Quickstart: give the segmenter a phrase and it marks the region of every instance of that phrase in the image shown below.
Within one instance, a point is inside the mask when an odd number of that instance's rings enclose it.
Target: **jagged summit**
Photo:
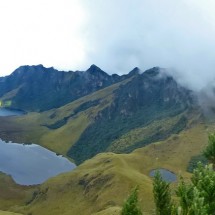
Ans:
[[[92,64],[87,71],[90,70],[101,70],[99,67],[94,64]]]
[[[130,77],[131,76],[140,74],[140,69],[137,67],[136,67],[128,73]]]
[[[97,75],[109,76],[109,75],[97,66],[93,64],[92,64],[89,69],[86,70],[86,73],[96,76]]]
[[[41,64],[37,65],[24,65],[17,68],[12,74],[13,75],[26,75],[24,76],[34,73],[38,75],[41,73],[48,72],[58,72],[58,70],[57,70],[53,67],[45,67]]]
[[[145,75],[154,76],[158,75],[161,71],[161,68],[159,67],[153,67],[153,68],[146,70],[143,74]]]
[[[22,109],[28,111],[42,111],[51,109],[59,107],[65,104],[73,101],[81,97],[111,85],[120,81],[125,78],[120,76],[110,76],[95,65],[92,65],[87,71],[83,72],[60,72],[52,67],[47,68],[42,65],[38,65],[32,66],[26,65],[18,68],[9,76],[0,78],[0,100],[4,103],[10,103],[12,108]]]
[[[11,104],[11,108],[21,109],[27,111],[43,111],[59,107],[91,93],[127,79],[134,77],[137,82],[131,82],[130,85],[134,85],[131,91],[137,91],[135,95],[139,94],[140,89],[135,88],[137,84],[143,85],[146,89],[148,85],[152,87],[153,86],[151,82],[147,82],[148,79],[154,79],[158,74],[162,74],[160,77],[164,82],[167,76],[163,76],[164,72],[160,67],[155,67],[140,74],[140,70],[137,66],[127,74],[121,76],[116,74],[110,75],[105,72],[97,66],[93,64],[84,72],[64,72],[60,72],[52,67],[47,68],[40,64],[41,65],[30,66],[28,65],[22,66],[15,70],[13,74],[6,77],[0,78],[0,99],[3,103],[7,103]],[[132,92],[128,92],[129,97]],[[143,79],[142,84],[141,82],[139,79]],[[158,86],[154,87],[158,89]]]

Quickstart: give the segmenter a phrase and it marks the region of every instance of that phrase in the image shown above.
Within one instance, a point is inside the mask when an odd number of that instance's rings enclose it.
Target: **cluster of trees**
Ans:
[[[214,169],[215,165],[215,134],[210,134],[208,140],[208,144],[206,148],[203,153],[205,157],[209,160],[210,164],[205,166],[203,164],[199,163],[197,168],[193,172],[190,183],[186,183],[182,177],[181,177],[177,188],[175,193],[177,197],[178,201],[173,201],[170,188],[170,184],[162,179],[161,175],[158,171],[155,175],[153,182],[153,189],[155,208],[155,214],[158,215],[215,215],[215,173]],[[143,215],[138,203],[138,188],[136,187],[131,194],[125,203],[124,203],[121,215]]]

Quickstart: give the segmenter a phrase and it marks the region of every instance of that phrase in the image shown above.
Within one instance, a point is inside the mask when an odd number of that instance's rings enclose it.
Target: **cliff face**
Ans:
[[[93,64],[87,71],[83,72],[78,71],[76,72],[60,72],[53,68],[46,68],[41,65],[36,66],[23,66],[14,71],[10,76],[0,78],[0,95],[1,101],[6,105],[15,108],[22,109],[28,111],[42,111],[54,108],[59,107],[86,95],[108,86],[121,80],[125,78],[117,75],[110,76]]]
[[[116,75],[110,76],[93,64],[86,72],[59,72],[51,68],[46,69],[42,66],[26,67],[22,67],[16,70],[12,75],[0,79],[1,96],[3,101],[9,101],[10,107],[33,111],[37,111],[50,110],[41,114],[24,116],[18,123],[22,123],[17,127],[22,127],[23,136],[26,137],[28,142],[34,142],[48,147],[59,153],[67,154],[79,164],[101,152],[109,151],[120,153],[127,153],[151,143],[166,139],[172,134],[176,134],[185,129],[188,123],[192,109],[196,107],[195,99],[191,91],[179,85],[174,78],[166,74],[165,70],[158,68],[153,68],[140,74],[137,67],[127,75],[120,76]],[[34,130],[29,128],[28,124],[32,126],[32,122],[37,131],[36,136]],[[63,141],[63,147],[60,145]]]
[[[98,113],[94,122],[90,124],[82,134],[78,141],[72,146],[67,154],[80,163],[86,159],[90,158],[100,152],[106,151],[123,152],[130,152],[149,143],[167,138],[170,134],[179,132],[185,128],[188,120],[184,113],[190,110],[194,104],[192,92],[177,84],[177,82],[171,77],[162,72],[159,68],[153,68],[141,74],[134,74],[132,80],[116,89],[114,92],[113,100],[110,105],[105,108]],[[137,133],[137,129],[144,129],[150,128],[150,134],[141,135],[141,132]],[[172,125],[170,126],[165,123],[170,119]],[[150,127],[156,120],[158,124],[151,128]],[[128,140],[129,138],[133,138],[132,142]],[[162,120],[167,120],[162,124]],[[131,136],[126,138],[126,134]]]

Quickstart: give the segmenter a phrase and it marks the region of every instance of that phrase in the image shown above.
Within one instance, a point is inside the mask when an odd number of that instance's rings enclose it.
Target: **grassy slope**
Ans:
[[[22,215],[19,213],[20,214],[11,212],[5,211],[0,211],[0,215]]]
[[[163,119],[160,115],[156,120],[151,119],[144,124],[135,121],[144,121],[145,117],[144,111],[140,115],[136,114],[137,120],[133,115],[128,123],[124,123],[123,119],[115,122],[110,120],[109,125],[106,127],[108,121],[103,115],[104,120],[103,124],[95,123],[95,128],[90,134],[86,132],[90,130],[90,125],[94,125],[93,122],[100,117],[102,114],[101,110],[103,110],[111,104],[114,106],[116,94],[116,90],[118,90],[135,79],[135,77],[131,78],[103,89],[94,93],[79,99],[60,108],[40,113],[32,113],[19,117],[2,117],[0,127],[0,135],[2,139],[11,140],[15,142],[34,143],[41,145],[51,150],[66,156],[72,148],[75,154],[70,156],[78,162],[77,157],[84,160],[100,152],[108,151],[117,152],[130,152],[137,148],[141,147],[152,142],[165,139],[172,133],[178,133],[186,127],[186,111],[183,113]],[[83,151],[80,151],[73,149],[77,145]],[[124,95],[123,99],[127,99],[127,95]],[[166,113],[169,117],[171,114]],[[134,124],[133,127],[129,124]],[[151,113],[152,116],[156,115]],[[107,117],[105,113],[102,113]],[[118,134],[116,131],[118,128]],[[80,139],[82,140],[80,145]],[[160,111],[155,111],[156,113]]]
[[[100,154],[93,158],[85,162],[72,172],[58,176],[49,180],[41,186],[41,192],[27,209],[34,214],[48,215],[63,214],[61,215],[77,214],[90,215],[88,214],[105,215],[119,214],[120,208],[123,202],[128,195],[132,187],[136,185],[140,185],[140,199],[141,205],[146,214],[152,214],[153,209],[152,184],[152,180],[148,175],[150,170],[161,167],[166,168],[178,174],[182,174],[185,178],[189,178],[190,174],[186,172],[187,165],[191,157],[200,153],[207,142],[207,133],[214,128],[208,127],[202,123],[192,127],[178,135],[173,135],[165,141],[149,145],[137,150],[130,154],[122,154],[106,153]]]
[[[30,187],[17,185],[12,179],[12,178],[2,173],[0,173],[0,210],[6,211],[8,210],[12,211],[16,211],[18,210],[17,206],[18,207],[22,206],[26,204],[26,201],[31,198],[32,193],[35,188],[36,187]],[[9,213],[8,213],[0,211],[0,214],[11,214]]]
[[[153,121],[153,122],[146,126],[130,130],[129,132],[124,135],[123,135],[113,142],[112,145],[106,150],[118,153],[125,151],[126,148],[131,148],[132,146],[141,142],[147,141],[149,138],[153,138],[158,132],[161,136],[164,132],[164,134],[169,130],[176,125],[184,114],[181,114],[174,117],[169,117],[164,119],[158,120]],[[164,138],[165,140],[165,135]]]
[[[128,79],[121,82],[81,98],[60,108],[40,113],[32,113],[19,117],[2,117],[0,127],[0,134],[2,139],[9,140],[22,143],[23,142],[27,143],[29,142],[39,144],[58,153],[65,155],[71,146],[78,140],[80,136],[90,123],[92,123],[98,112],[108,106],[111,102],[113,98],[113,93],[121,84],[125,84],[132,79]],[[74,115],[75,116],[70,117],[79,106],[87,102],[94,101],[99,99],[99,104],[95,106],[87,108],[86,110],[81,111]],[[68,118],[66,124],[57,129],[50,129],[43,125],[51,125],[64,119]]]
[[[190,174],[186,172],[187,165],[191,157],[200,153],[207,140],[207,132],[213,129],[211,125],[207,126],[203,124],[199,124],[193,128],[191,124],[189,129],[177,135],[173,135],[165,141],[150,145],[137,150],[130,154],[118,154],[108,153],[100,154],[84,163],[71,173],[63,174],[48,181],[41,186],[40,191],[33,202],[29,205],[21,208],[20,212],[24,214],[31,213],[36,215],[81,214],[109,215],[119,214],[120,208],[124,200],[135,185],[140,184],[140,196],[142,208],[151,215],[153,206],[152,195],[152,182],[148,175],[151,169],[161,167],[169,169],[177,174],[180,173],[189,178]],[[44,146],[54,151],[65,155],[70,147],[78,140],[81,134],[94,119],[98,112],[111,103],[113,96],[113,92],[122,83],[119,83],[82,98],[60,108],[41,113],[33,113],[19,117],[2,117],[0,125],[0,136],[4,139],[13,140],[19,142],[33,142]],[[122,136],[109,148],[119,152],[123,144],[130,146],[135,143],[144,140],[145,137],[149,136],[159,129],[168,129],[175,125],[180,117],[177,116],[164,121],[162,120],[153,122],[146,127],[134,129]],[[8,178],[6,182],[0,180],[0,185],[2,189],[6,189],[3,196],[0,195],[0,209],[16,211],[15,205],[23,205],[29,197],[30,190],[14,185]],[[77,107],[89,101],[92,101],[100,99],[99,104],[91,108],[89,108],[71,117]],[[68,122],[58,129],[48,129],[45,125],[52,125],[66,118]],[[8,191],[12,186],[12,191]]]

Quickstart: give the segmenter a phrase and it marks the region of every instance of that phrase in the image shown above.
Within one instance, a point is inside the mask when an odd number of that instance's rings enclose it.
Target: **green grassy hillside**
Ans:
[[[14,117],[2,118],[2,122],[0,126],[0,134],[2,138],[19,142],[39,144],[56,152],[68,156],[78,164],[102,152],[108,152],[127,153],[131,152],[135,149],[142,147],[153,142],[164,140],[172,134],[177,134],[186,128],[194,111],[192,98],[189,91],[178,85],[172,77],[163,75],[160,77],[159,68],[154,68],[140,75],[137,74],[123,81],[76,100],[62,107],[39,113],[32,113],[19,117]]]
[[[125,80],[78,99],[61,107],[42,112],[32,112],[22,116],[12,117],[0,117],[0,137],[5,140],[9,140],[20,143],[36,143],[72,159],[79,165],[74,171],[54,177],[37,188],[17,186],[8,179],[0,182],[6,196],[0,196],[0,210],[12,211],[28,215],[60,215],[78,214],[89,215],[108,215],[119,214],[123,203],[133,187],[140,185],[140,198],[141,206],[145,214],[152,214],[154,209],[152,193],[152,180],[149,176],[150,171],[157,168],[166,168],[189,179],[190,175],[187,170],[191,158],[199,155],[207,142],[207,134],[214,129],[212,124],[201,123],[202,117],[201,113],[193,100],[192,93],[176,83],[173,78],[159,73],[159,68],[154,68],[140,75],[136,74]],[[6,191],[12,187],[12,191]]]
[[[72,172],[60,175],[49,180],[41,186],[39,191],[32,202],[21,212],[28,213],[46,215],[62,214],[63,215],[76,214],[91,215],[89,214],[106,215],[119,214],[123,202],[127,197],[130,191],[134,186],[139,185],[140,189],[140,203],[145,214],[152,214],[154,209],[152,190],[152,180],[149,176],[149,172],[153,169],[162,167],[170,170],[178,175],[183,175],[188,181],[190,174],[186,170],[191,157],[199,154],[207,143],[207,133],[214,128],[201,123],[196,126],[192,127],[187,130],[182,132],[178,135],[173,135],[165,141],[159,142],[136,150],[130,154],[121,154],[107,153],[99,154],[93,158],[85,162]],[[176,186],[173,182],[172,187]]]
[[[61,154],[66,155],[68,151],[71,147],[79,138],[88,125],[94,122],[97,115],[100,111],[110,105],[113,99],[114,93],[113,93],[119,86],[124,84],[131,80],[131,78],[119,83],[118,83],[87,96],[81,98],[60,108],[40,113],[36,113],[36,112],[21,116],[17,117],[1,117],[0,131],[0,135],[2,139],[7,140],[11,140],[20,143],[24,142],[27,143],[35,143],[41,145],[54,151]]]
[[[78,140],[70,149],[68,153],[78,164],[82,163],[83,161],[92,157],[98,153],[111,150],[115,152],[114,143],[123,139],[130,131],[136,139],[139,136],[139,138],[136,142],[131,141],[130,145],[126,143],[121,144],[121,150],[116,152],[130,152],[147,144],[157,141],[163,140],[173,133],[177,134],[185,128],[189,120],[189,114],[185,113],[191,110],[193,101],[190,92],[177,84],[173,78],[168,76],[163,75],[161,78],[159,68],[154,68],[150,70],[143,73],[143,74],[134,76],[132,80],[123,85],[120,85],[117,90],[114,91],[114,96],[111,104],[99,112],[95,121],[87,127]],[[138,129],[147,129],[152,130],[141,137],[135,132]],[[159,125],[156,128],[155,124]]]
[[[23,215],[19,213],[16,213],[5,211],[0,211],[0,215]]]
[[[190,175],[187,171],[187,167],[189,162],[192,157],[200,154],[207,142],[207,134],[215,129],[214,124],[207,124],[201,123],[197,112],[190,116],[185,130],[177,134],[173,134],[165,140],[145,146],[136,150],[129,154],[116,154],[111,152],[99,154],[93,158],[84,162],[75,170],[66,174],[62,174],[49,180],[40,186],[39,189],[30,189],[15,185],[8,177],[6,183],[0,180],[0,186],[7,190],[4,193],[9,194],[8,190],[15,186],[16,189],[8,196],[3,196],[0,199],[0,210],[13,211],[23,214],[41,215],[76,214],[91,215],[89,214],[100,215],[119,215],[123,202],[129,194],[131,189],[137,185],[140,185],[140,200],[141,206],[145,214],[152,214],[154,207],[152,193],[152,180],[149,176],[150,171],[159,167],[166,168],[178,174],[182,174],[185,178],[189,179]],[[11,128],[9,122],[15,119],[17,123],[13,126],[14,136],[17,132],[25,134],[29,125],[29,131],[31,131],[30,125],[34,124],[35,128],[51,130],[45,126],[38,126],[38,124],[46,120],[47,113],[51,114],[55,113],[58,118],[68,110],[68,115],[72,113],[68,104],[61,113],[59,109],[49,112],[45,112],[43,117],[37,113],[29,114],[24,117],[8,118],[3,118],[8,128]],[[157,130],[160,126],[170,128],[182,117],[179,115],[163,121],[161,120],[153,122],[148,128],[140,128],[132,130],[121,138],[116,146],[119,146],[114,150],[120,150],[122,144],[127,142],[129,147],[132,142],[138,142],[147,135],[151,135],[151,129]],[[26,128],[17,126],[26,118]],[[53,115],[50,119],[50,124],[56,122],[52,119]],[[80,102],[77,106],[73,106],[74,109],[80,106]],[[35,130],[35,132],[41,132],[41,130]],[[59,145],[55,145],[57,150]],[[68,123],[62,127],[68,126]]]
[[[27,201],[31,198],[32,194],[32,193],[35,189],[35,186],[24,186],[18,185],[13,181],[11,177],[6,175],[2,173],[0,173],[0,210],[2,210],[4,211],[0,211],[0,214],[4,214],[6,215],[11,213],[7,212],[2,212],[5,211],[17,211],[20,206],[22,207],[25,206]]]

